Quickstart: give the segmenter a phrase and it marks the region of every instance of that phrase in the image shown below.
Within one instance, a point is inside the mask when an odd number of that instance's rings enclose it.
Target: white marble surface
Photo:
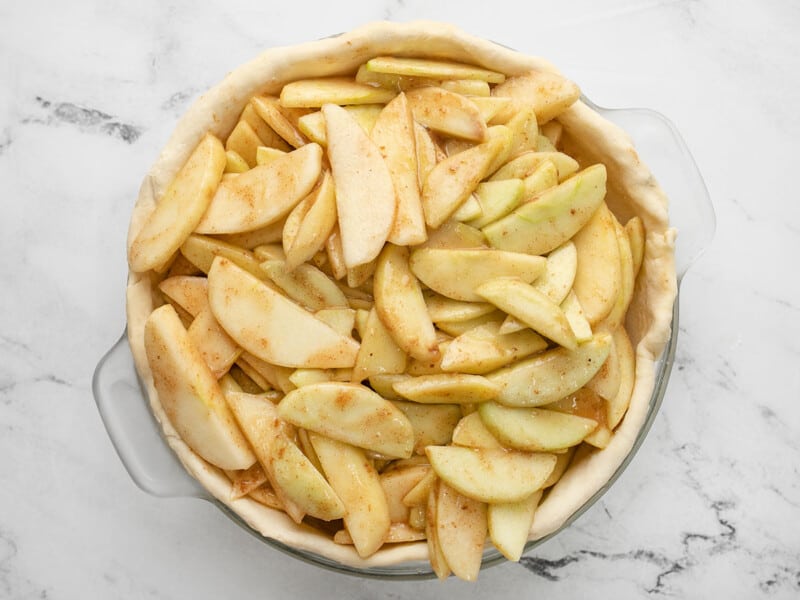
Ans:
[[[796,260],[800,252],[800,209],[789,179],[797,170],[800,92],[800,10],[793,0],[761,2],[614,0],[546,3],[402,0],[276,3],[235,0],[203,3],[173,0],[48,2],[31,0],[0,5],[0,181],[3,185],[0,242],[0,599],[147,598],[412,598],[459,597],[637,598],[649,595],[682,598],[797,598],[800,592],[800,307]],[[572,527],[522,561],[486,570],[474,586],[458,582],[378,582],[331,574],[297,562],[259,543],[206,503],[187,499],[160,500],[138,490],[125,472],[98,417],[90,388],[93,366],[123,331],[124,241],[129,211],[141,178],[179,116],[197,94],[264,47],[320,37],[381,18],[450,20],[471,32],[553,60],[597,102],[609,106],[648,106],[667,114],[682,132],[706,179],[719,218],[715,243],[683,281],[681,335],[675,371],[661,411],[643,448],[615,487]]]

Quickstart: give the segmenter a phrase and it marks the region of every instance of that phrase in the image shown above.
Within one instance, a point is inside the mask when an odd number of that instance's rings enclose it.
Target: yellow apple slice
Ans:
[[[288,151],[292,148],[269,126],[265,122],[258,114],[253,106],[252,102],[248,102],[240,116],[240,121],[246,121],[261,141],[261,146],[271,148],[282,151]]]
[[[411,423],[414,433],[414,453],[422,455],[426,446],[431,445],[444,445],[450,442],[455,427],[461,417],[461,411],[459,406],[450,404],[421,404],[396,400],[392,403],[404,413]]]
[[[558,180],[562,181],[579,171],[579,163],[568,155],[560,152],[548,152],[526,151],[507,163],[492,176],[490,180],[499,180],[511,178],[525,178],[530,175],[545,162],[550,162],[556,167]]]
[[[489,504],[487,513],[488,531],[490,539],[496,548],[509,560],[515,562],[519,561],[527,540],[542,493],[541,489],[518,502]]]
[[[315,312],[314,316],[318,319],[327,324],[336,331],[342,335],[347,336],[351,336],[355,325],[355,317],[356,311],[348,307],[341,307],[337,308],[325,308]]]
[[[611,346],[608,357],[594,377],[585,384],[585,387],[607,401],[613,400],[619,392],[621,381],[621,376],[619,358],[616,348],[614,336],[612,334]]]
[[[501,448],[503,447],[485,426],[482,421],[478,412],[474,412],[465,416],[459,421],[454,430],[452,436],[452,442],[454,445],[474,448]]]
[[[258,383],[261,388],[265,390],[274,389],[287,393],[295,388],[290,379],[293,370],[289,368],[272,364],[257,357],[244,350],[236,364]]]
[[[388,241],[398,245],[414,245],[424,242],[427,238],[424,216],[420,196],[414,123],[410,106],[404,93],[400,93],[384,107],[375,123],[370,135],[387,164],[394,187],[397,203],[397,208],[393,224],[388,236]]]
[[[492,503],[520,501],[540,489],[552,471],[557,459],[554,454],[510,451],[504,449],[474,448],[455,446],[428,446],[426,453],[434,470],[443,481],[462,494],[475,500]]]
[[[418,180],[421,191],[428,175],[438,161],[438,154],[436,145],[432,138],[430,133],[426,128],[415,121],[414,128],[416,154],[418,169]]]
[[[489,96],[487,97],[471,97],[470,99],[478,108],[482,119],[487,123],[498,124],[492,120],[500,113],[507,111],[510,107],[511,103],[511,99],[507,98],[495,97]]]
[[[415,120],[424,126],[445,135],[478,142],[484,142],[486,135],[486,122],[482,119],[477,106],[464,96],[441,88],[433,87],[421,87],[406,92],[409,104]]]
[[[208,273],[215,257],[222,256],[233,262],[246,271],[259,278],[263,277],[263,273],[259,264],[253,253],[245,249],[212,237],[195,234],[191,234],[182,245],[180,249],[182,255],[204,273]]]
[[[523,202],[527,202],[535,199],[538,195],[547,190],[554,187],[558,184],[558,171],[553,162],[548,160],[539,165],[535,170],[523,179],[523,193],[522,191]]]
[[[197,314],[188,329],[189,340],[199,351],[209,368],[217,379],[224,375],[238,358],[242,350],[238,345],[222,328],[216,320],[208,307]]]
[[[399,347],[415,358],[426,360],[435,359],[438,355],[438,346],[433,325],[428,314],[425,302],[419,283],[409,267],[408,258],[408,248],[387,244],[379,257],[374,278],[375,307],[382,322]]]
[[[169,305],[164,305],[151,313],[145,324],[144,345],[159,400],[170,422],[185,443],[207,462],[224,469],[247,469],[256,461],[244,436],[237,426],[216,379],[191,341],[175,310]]]
[[[366,263],[377,257],[386,241],[393,224],[397,205],[394,187],[389,169],[378,148],[345,109],[333,104],[327,104],[321,108],[326,120],[328,140],[328,156],[332,168],[336,194],[336,200],[344,262],[348,269]]]
[[[635,281],[635,265],[631,245],[625,229],[616,219],[612,217],[617,239],[620,259],[620,272],[619,291],[613,306],[609,312],[595,328],[599,330],[613,331],[623,325],[630,303],[633,297]]]
[[[208,133],[200,142],[157,203],[132,242],[128,255],[129,265],[134,272],[142,272],[164,266],[200,222],[210,204],[224,172],[226,161],[225,151],[220,140]]]
[[[514,157],[535,147],[539,132],[538,121],[534,106],[525,106],[520,108],[516,114],[504,124],[511,132],[513,141],[509,150],[509,157]]]
[[[310,432],[309,437],[328,481],[345,506],[344,523],[354,543],[357,553],[363,558],[371,556],[383,545],[391,524],[388,503],[377,472],[362,450],[351,445]]]
[[[563,125],[558,121],[551,120],[541,126],[540,133],[548,138],[554,147],[558,148],[560,144],[563,131]]]
[[[608,401],[606,419],[608,427],[613,430],[618,425],[628,408],[635,381],[635,360],[634,351],[627,333],[624,328],[620,327],[613,333],[614,345],[617,354],[620,377],[620,384],[616,395]]]
[[[632,256],[634,279],[636,278],[640,269],[643,258],[645,246],[645,232],[643,223],[641,217],[635,216],[626,222],[624,227],[627,235],[631,250]]]
[[[432,484],[429,489],[427,501],[425,505],[425,530],[427,542],[429,560],[431,567],[438,579],[443,581],[449,577],[452,572],[446,561],[439,542],[438,538],[437,515],[439,488],[441,481],[434,477]]]
[[[256,162],[257,166],[266,165],[285,155],[287,152],[279,149],[265,146],[258,146],[256,153]]]
[[[393,373],[401,373],[405,371],[407,359],[406,353],[399,347],[379,317],[377,311],[374,307],[369,313],[364,327],[360,334],[361,342],[353,371],[353,382],[360,382],[376,374]]]
[[[406,495],[431,469],[429,465],[418,465],[402,468],[394,468],[380,475],[380,481],[388,502],[390,520],[394,523],[404,523],[408,521],[410,511],[408,506],[403,503],[403,499]]]
[[[490,313],[468,320],[450,321],[440,321],[436,322],[436,327],[446,334],[453,337],[457,337],[477,327],[483,326],[489,323],[502,323],[504,318],[504,313],[498,310],[495,310]]]
[[[332,369],[297,369],[289,376],[289,380],[297,389],[308,385],[332,381],[334,375]]]
[[[197,233],[235,233],[254,230],[270,224],[285,216],[311,191],[321,172],[322,150],[319,145],[311,143],[278,158],[266,165],[256,167],[220,185],[202,219],[195,229]]]
[[[327,135],[324,115],[320,110],[307,114],[299,118],[297,122],[298,129],[311,140],[319,144],[324,147],[327,146]],[[364,130],[369,135],[380,113],[384,109],[384,104],[365,104],[363,105],[349,105],[344,107],[359,124]]]
[[[287,394],[279,404],[278,409],[279,416],[285,420],[307,430],[316,432],[331,438],[390,457],[410,457],[413,451],[414,434],[411,424],[405,415],[390,402],[368,388],[357,384],[337,382],[325,382],[301,387]]]
[[[287,108],[298,107],[318,108],[326,104],[346,105],[379,103],[383,104],[389,101],[396,95],[394,91],[359,83],[350,78],[340,77],[328,77],[330,78],[307,79],[288,83],[282,89],[280,96],[280,105]]]
[[[574,291],[570,290],[567,296],[560,305],[568,321],[578,343],[582,343],[591,339],[593,334],[592,328],[584,313],[580,303]]]
[[[492,279],[478,286],[475,290],[478,295],[484,298],[505,312],[515,317],[539,333],[566,348],[573,349],[577,348],[577,341],[568,321],[561,308],[538,290],[521,280],[507,277]]]
[[[343,308],[348,306],[347,299],[338,286],[323,272],[309,263],[301,264],[290,272],[287,267],[285,261],[277,260],[268,260],[260,264],[263,272],[292,300],[300,304],[311,311],[316,311],[326,308]]]
[[[216,236],[216,239],[244,249],[251,250],[258,246],[277,242],[281,240],[285,220],[281,219],[269,225],[252,231],[235,234],[225,234]]]
[[[532,283],[533,287],[553,302],[560,305],[568,295],[571,290],[577,268],[577,253],[574,245],[570,240],[548,253],[544,272]]]
[[[453,574],[465,581],[475,581],[480,570],[487,533],[487,507],[485,503],[460,494],[443,481],[438,486],[436,519],[437,537],[443,555]]]
[[[209,273],[209,303],[216,319],[234,340],[246,350],[262,360],[278,365],[290,367],[321,368],[353,367],[358,350],[358,343],[348,336],[343,336],[296,304],[269,288],[262,282],[226,259],[217,257]]]
[[[455,221],[448,221],[436,230],[432,231],[427,241],[417,248],[457,249],[460,248],[487,248],[486,239],[481,231],[466,224]]]
[[[404,522],[392,522],[386,535],[385,544],[396,544],[425,540],[425,535],[423,531],[416,529]],[[336,532],[333,537],[333,541],[338,544],[349,545],[353,545],[352,538],[346,528]]]
[[[501,405],[494,402],[486,402],[479,406],[478,411],[486,427],[504,446],[527,451],[551,451],[564,449],[578,444],[597,427],[598,421],[579,416],[541,408],[511,407]]]
[[[324,247],[325,242],[335,227],[336,221],[336,201],[333,180],[329,171],[324,171],[319,187],[308,196],[309,206],[302,218],[295,234],[287,248],[284,244],[287,268],[291,270],[309,260]]]
[[[538,152],[558,152],[558,150],[548,137],[540,133],[537,137],[535,149]]]
[[[433,290],[443,295],[456,300],[475,302],[485,301],[484,297],[475,291],[480,285],[495,278],[516,277],[525,282],[530,282],[537,278],[545,269],[546,259],[542,257],[488,249],[447,249],[426,248],[413,251],[409,262],[411,270],[422,282]]]
[[[550,403],[566,396],[583,386],[595,375],[607,358],[611,343],[611,336],[607,334],[597,334],[590,340],[581,344],[573,351],[561,347],[553,349],[514,364],[487,375],[488,379],[500,387],[500,391],[496,399],[499,403],[509,406],[537,406]]]
[[[486,226],[482,230],[493,247],[505,250],[535,254],[543,254],[551,251],[571,238],[586,224],[603,201],[606,189],[606,171],[604,165],[594,165],[576,174],[562,183],[541,193],[531,201],[524,203],[508,215]]]
[[[426,304],[430,317],[433,322],[444,321],[465,321],[488,314],[494,311],[495,307],[489,303],[483,302],[465,302],[451,299],[430,291],[424,294]]]
[[[454,220],[463,222],[472,221],[480,217],[483,213],[482,207],[475,194],[473,193],[465,200],[453,214],[452,217]]]
[[[408,379],[412,377],[404,373],[402,374],[382,374],[374,375],[369,378],[369,386],[383,397],[390,400],[403,400],[402,396],[395,392],[393,388],[394,383],[403,379]]]
[[[225,143],[225,148],[226,152],[232,152],[241,158],[249,168],[256,165],[257,148],[263,144],[253,127],[246,121],[240,120],[228,136]]]
[[[573,457],[577,446],[573,446],[557,454],[557,460],[553,471],[543,485],[543,490],[554,485],[559,481],[570,464]]]
[[[224,174],[233,173],[241,173],[250,169],[250,166],[245,159],[234,150],[226,150],[226,164]]]
[[[502,83],[505,79],[505,75],[499,72],[484,69],[471,65],[452,62],[425,59],[384,56],[372,58],[366,64],[366,69],[372,72],[439,79],[452,79],[479,80],[491,83]]]
[[[256,112],[264,121],[268,125],[282,138],[292,146],[296,148],[304,145],[309,142],[298,130],[296,125],[297,121],[304,113],[291,112],[298,109],[292,109],[282,106],[278,98],[270,96],[255,96],[250,100]]]
[[[171,301],[175,303],[193,317],[200,313],[204,308],[208,307],[207,282],[207,278],[198,276],[173,276],[164,280],[159,283],[159,288]]]
[[[603,202],[586,224],[573,238],[578,257],[577,269],[573,289],[590,324],[596,324],[610,313],[620,293],[622,282],[622,269],[614,216]]]
[[[267,476],[259,462],[255,462],[250,468],[242,470],[226,470],[225,473],[231,481],[232,487],[230,496],[233,500],[247,495],[255,489],[268,482]]]
[[[580,90],[574,83],[557,74],[551,72],[532,70],[527,73],[509,78],[504,82],[496,86],[492,91],[493,96],[513,98],[515,106],[533,105],[540,124],[545,123],[556,117],[574,103],[580,96]]]
[[[447,374],[425,375],[397,381],[393,385],[393,389],[403,397],[416,402],[428,404],[462,404],[474,402],[483,402],[495,398],[500,388],[483,376],[457,373]]]
[[[474,328],[453,339],[442,353],[441,368],[443,372],[458,372],[474,374],[484,374],[495,370],[530,354],[544,350],[548,343],[539,335],[528,329],[505,335],[499,333],[500,323],[493,321]]]
[[[480,228],[508,214],[516,208],[523,199],[524,186],[521,179],[507,179],[485,182],[478,185],[474,192],[481,209],[481,215],[468,223],[471,227]]]
[[[499,152],[502,141],[497,138],[476,146],[440,161],[431,170],[426,178],[422,191],[422,204],[426,222],[429,228],[439,228],[448,218],[473,192],[479,183],[485,176],[489,167]]]

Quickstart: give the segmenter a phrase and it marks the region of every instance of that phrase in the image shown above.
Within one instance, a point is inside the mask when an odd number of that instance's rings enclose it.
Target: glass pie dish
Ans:
[[[192,497],[210,501],[237,523],[269,545],[316,565],[347,573],[371,577],[416,578],[433,576],[433,572],[427,561],[414,559],[360,564],[337,560],[328,553],[313,551],[311,543],[301,547],[256,530],[242,515],[187,472],[186,463],[176,456],[151,408],[146,385],[138,376],[130,343],[126,333],[98,364],[93,383],[95,400],[110,437],[122,461],[135,483],[145,491],[160,497]],[[702,178],[684,143],[671,123],[657,113],[641,109],[604,109],[582,97],[583,105],[630,135],[639,155],[672,201],[670,207],[670,226],[680,231],[675,248],[675,269],[678,285],[689,267],[708,244],[713,234],[714,215]],[[653,366],[653,386],[647,403],[639,411],[639,424],[623,458],[605,480],[592,488],[592,492],[558,527],[528,542],[526,552],[556,534],[582,514],[610,487],[634,456],[656,415],[666,390],[677,344],[678,324],[678,301],[673,302],[669,336]],[[486,548],[482,566],[489,566],[505,559],[495,548]],[[430,44],[448,44],[432,36]],[[650,179],[645,184],[654,185]]]

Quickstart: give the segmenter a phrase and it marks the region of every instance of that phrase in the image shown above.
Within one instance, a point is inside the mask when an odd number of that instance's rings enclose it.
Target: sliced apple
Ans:
[[[424,216],[420,196],[420,187],[418,175],[416,144],[414,129],[414,121],[410,106],[404,93],[399,93],[381,112],[372,130],[370,135],[387,164],[394,186],[397,202],[397,209],[392,227],[387,240],[398,245],[414,245],[424,242],[427,238]]]
[[[453,220],[465,222],[472,221],[478,218],[483,214],[483,210],[479,201],[475,194],[473,193],[466,199],[452,215]]]
[[[426,178],[422,191],[422,202],[426,223],[431,228],[439,228],[473,192],[479,183],[483,179],[501,147],[501,141],[495,139],[475,146],[439,162],[431,170]]]
[[[324,368],[353,367],[358,350],[358,343],[348,336],[343,336],[296,304],[269,288],[264,283],[224,258],[216,257],[209,273],[209,302],[215,317],[232,338],[250,353],[267,362],[289,367]]]
[[[432,138],[430,133],[426,128],[415,121],[414,128],[416,154],[418,169],[418,180],[421,191],[428,175],[438,161],[438,154],[436,145]]]
[[[208,306],[208,283],[207,278],[198,276],[174,276],[163,280],[159,284],[159,289],[173,302],[188,313],[193,317],[200,313],[202,310]]]
[[[255,462],[255,457],[229,409],[216,379],[191,341],[174,308],[168,304],[153,310],[145,323],[144,344],[158,398],[170,422],[182,439],[191,449],[208,462],[223,469],[247,469]]]
[[[546,136],[554,147],[558,148],[560,144],[563,132],[563,126],[559,121],[551,120],[541,126],[540,131],[543,136]]]
[[[438,293],[456,300],[475,302],[482,302],[486,299],[475,291],[480,285],[495,278],[516,277],[525,282],[533,281],[545,270],[546,258],[512,252],[484,249],[447,249],[425,248],[416,250],[412,253],[409,264],[412,272],[426,285]]]
[[[354,543],[357,553],[363,558],[371,556],[383,545],[391,524],[388,503],[377,472],[362,450],[353,446],[312,432],[309,438],[321,464],[328,481],[345,506],[344,523]]]
[[[234,150],[226,150],[226,164],[224,174],[233,173],[241,173],[250,169],[250,166],[244,158]]]
[[[207,307],[197,314],[188,329],[189,339],[198,350],[214,375],[218,379],[227,372],[232,364],[237,360],[242,350],[238,345],[224,330],[215,319],[209,307]]]
[[[527,202],[535,199],[538,195],[547,190],[554,187],[558,184],[558,170],[552,161],[547,160],[534,169],[535,170],[523,179],[523,202]]]
[[[482,421],[478,412],[472,412],[465,416],[459,421],[454,430],[452,436],[452,442],[454,445],[474,448],[501,448],[503,447],[485,426]]]
[[[293,147],[298,148],[309,142],[297,128],[297,120],[303,116],[304,112],[282,106],[278,98],[270,96],[255,96],[250,100],[256,112],[276,133]]]
[[[264,277],[258,262],[252,252],[229,243],[207,236],[192,234],[185,240],[180,249],[182,255],[204,273],[208,273],[216,256],[223,256],[236,264],[243,269],[257,277]]]
[[[235,234],[225,234],[216,236],[216,239],[244,249],[251,250],[258,246],[266,244],[271,244],[281,240],[285,219],[281,219],[271,224],[266,226],[252,231]]]
[[[258,146],[256,153],[256,164],[259,166],[268,164],[285,155],[288,152],[267,146]]]
[[[616,348],[614,336],[612,334],[611,347],[607,358],[595,376],[584,386],[607,401],[614,399],[619,391],[621,380],[621,376],[619,360],[619,356]]]
[[[575,455],[576,445],[569,448],[557,454],[556,453],[557,459],[556,464],[552,472],[543,485],[543,490],[554,485],[558,482],[570,464],[573,456]]]
[[[351,336],[354,328],[356,311],[348,307],[342,307],[338,308],[325,308],[315,312],[314,316],[328,325],[342,335]]]
[[[318,108],[326,104],[345,105],[383,103],[390,101],[397,93],[394,91],[356,82],[349,78],[341,77],[330,77],[326,78],[308,79],[288,83],[282,89],[280,96],[280,105],[287,108]]]
[[[496,401],[508,406],[520,406],[524,407],[537,406],[553,402],[575,391],[584,385],[595,375],[607,358],[611,343],[611,337],[607,334],[596,334],[592,339],[579,345],[575,351],[561,347],[553,349],[514,364],[487,375],[488,379],[501,387]]]
[[[290,379],[294,369],[273,364],[263,360],[244,350],[236,364],[241,368],[265,390],[274,389],[287,393],[295,388]]]
[[[620,377],[620,384],[616,395],[608,401],[606,421],[609,428],[613,430],[618,425],[628,408],[635,381],[635,360],[634,351],[627,333],[624,328],[620,327],[613,333],[614,345],[617,355]]]
[[[577,253],[574,245],[570,240],[563,244],[548,254],[544,272],[531,285],[556,304],[561,304],[567,296],[571,290],[577,268]]]
[[[568,321],[578,343],[582,343],[591,339],[593,334],[592,327],[587,319],[579,301],[574,291],[570,290],[567,296],[560,305]]]
[[[457,337],[466,333],[471,330],[485,325],[491,323],[495,323],[499,324],[503,322],[505,314],[498,310],[495,310],[490,313],[468,320],[452,321],[440,321],[436,322],[436,327],[446,334],[453,337]]]
[[[557,459],[554,454],[511,451],[503,449],[477,448],[479,449],[456,446],[428,446],[426,453],[434,470],[443,481],[462,494],[475,500],[492,503],[520,501],[540,489],[552,471]]]
[[[495,307],[489,303],[483,302],[465,302],[451,299],[430,291],[424,294],[426,304],[431,320],[435,322],[442,321],[466,321],[489,313],[495,310]]]
[[[556,167],[559,181],[563,181],[578,171],[579,165],[574,159],[564,153],[556,152],[539,152],[531,150],[521,154],[506,164],[491,177],[492,181],[513,178],[525,178],[530,175],[545,162],[551,162]]]
[[[394,523],[403,523],[408,521],[410,508],[403,503],[403,499],[431,469],[429,465],[418,465],[392,469],[380,475],[380,481],[387,499],[390,519]]]
[[[482,230],[491,244],[498,249],[535,254],[544,254],[556,248],[571,238],[587,223],[605,198],[606,172],[604,165],[594,165],[578,173],[557,186],[541,193],[531,201],[523,204],[507,216],[488,225]]]
[[[527,152],[535,148],[537,138],[539,133],[538,120],[534,106],[525,106],[520,108],[514,116],[505,123],[512,133],[513,142],[509,151],[509,157],[515,157],[522,153]]]
[[[620,293],[622,282],[622,271],[619,245],[616,232],[614,217],[604,202],[595,212],[587,223],[573,238],[578,257],[578,261],[573,290],[578,298],[588,321],[593,325],[600,321],[610,313]]]
[[[319,145],[311,143],[276,159],[269,164],[256,167],[220,184],[207,210],[195,230],[199,233],[235,233],[254,230],[273,223],[286,215],[311,191],[321,172],[322,149]]]
[[[452,571],[447,563],[438,539],[437,515],[438,511],[438,502],[439,488],[442,482],[435,478],[429,489],[427,501],[425,505],[425,529],[428,551],[428,556],[431,567],[439,580],[445,580],[451,575]]]
[[[480,570],[487,533],[487,507],[485,503],[463,495],[442,481],[438,487],[436,519],[437,537],[443,555],[453,574],[465,581],[475,581]]]
[[[355,365],[353,369],[353,382],[360,382],[376,374],[393,373],[401,373],[405,371],[407,359],[407,355],[397,344],[379,317],[377,310],[374,308],[369,311],[366,322],[360,334],[361,342]]]
[[[329,172],[325,171],[322,176],[320,184],[307,198],[304,202],[308,201],[308,208],[301,218],[291,242],[288,245],[284,239],[284,250],[286,254],[286,263],[287,269],[291,270],[308,261],[319,251],[324,247],[325,242],[335,227],[337,215],[334,182]]]
[[[394,405],[404,413],[411,423],[414,433],[414,454],[424,454],[425,447],[429,445],[443,445],[450,442],[455,427],[461,417],[460,407],[452,404],[423,404],[401,401],[393,401]]]
[[[452,374],[426,375],[397,381],[393,385],[393,389],[403,397],[416,402],[428,404],[462,404],[474,402],[482,402],[495,398],[500,388],[482,376],[457,373]]]
[[[490,96],[488,97],[473,97],[469,99],[478,107],[482,119],[487,123],[498,124],[493,122],[493,119],[500,113],[508,110],[511,105],[511,99],[507,98],[495,97]]]
[[[246,121],[240,120],[228,136],[225,143],[226,154],[230,152],[241,158],[244,162],[248,169],[256,165],[257,148],[263,144],[253,127]]]
[[[631,245],[625,229],[616,219],[612,217],[617,239],[620,259],[620,272],[619,291],[613,306],[609,312],[595,328],[599,330],[613,331],[622,326],[634,293],[635,277],[635,265]]]
[[[481,215],[468,223],[471,227],[480,228],[501,218],[513,211],[523,199],[524,186],[521,179],[503,179],[505,180],[490,181],[479,184],[475,190],[475,194],[481,209]]]
[[[252,466],[247,469],[241,470],[226,470],[225,473],[231,481],[232,486],[231,493],[231,499],[239,498],[247,495],[255,489],[268,482],[267,476],[259,462],[255,462]]]
[[[383,323],[398,346],[415,358],[426,360],[435,359],[438,355],[438,346],[433,325],[428,314],[425,302],[419,283],[409,267],[408,248],[387,244],[379,257],[374,279],[375,308]]]
[[[624,227],[627,234],[629,243],[631,248],[634,276],[635,279],[640,269],[644,255],[645,243],[645,232],[642,219],[638,216],[634,216],[626,222]]]
[[[313,431],[334,439],[390,457],[410,457],[413,451],[414,434],[411,424],[402,411],[367,387],[356,384],[336,382],[326,382],[304,386],[288,393],[279,404],[278,413],[283,419],[307,430]]]
[[[597,421],[579,416],[541,408],[511,407],[501,405],[494,402],[486,402],[479,406],[478,411],[487,429],[506,447],[529,451],[551,451],[564,449],[578,444],[598,426]]]
[[[541,489],[518,502],[489,504],[487,514],[488,532],[494,546],[509,560],[515,562],[519,561],[527,540],[542,493]]]
[[[427,241],[417,248],[455,249],[462,248],[487,248],[486,239],[481,231],[466,224],[455,221],[448,221],[436,230],[432,231]]]
[[[478,107],[463,95],[440,88],[434,87],[420,87],[406,92],[409,104],[415,120],[424,126],[445,135],[478,142],[484,142],[486,135],[486,123],[481,117]]]
[[[372,72],[439,79],[460,79],[479,80],[491,83],[502,83],[505,79],[505,75],[499,72],[484,69],[471,65],[452,62],[424,59],[386,56],[373,58],[366,62],[366,69]]]
[[[272,259],[261,263],[262,270],[290,299],[300,304],[311,311],[316,311],[326,308],[343,308],[348,306],[347,298],[337,285],[323,272],[309,263],[303,263],[290,272],[285,261]]]
[[[165,265],[200,222],[209,205],[222,178],[226,162],[225,150],[220,140],[208,133],[198,144],[158,202],[131,244],[128,256],[129,265],[134,272],[142,272]]]
[[[397,205],[394,187],[390,172],[378,148],[345,109],[333,104],[326,104],[321,109],[325,116],[328,139],[328,154],[335,183],[337,210],[345,265],[349,268],[366,263],[377,257],[386,241],[393,224]]]
[[[441,368],[443,372],[457,372],[475,374],[484,374],[504,366],[524,357],[547,348],[547,342],[539,335],[528,329],[505,335],[500,334],[500,323],[495,321],[476,327],[453,339],[442,353]]]
[[[580,89],[572,82],[555,73],[544,71],[532,70],[527,73],[509,78],[504,82],[494,87],[491,93],[495,96],[512,98],[516,106],[533,105],[540,124],[545,123],[556,117],[574,103],[580,96]]]

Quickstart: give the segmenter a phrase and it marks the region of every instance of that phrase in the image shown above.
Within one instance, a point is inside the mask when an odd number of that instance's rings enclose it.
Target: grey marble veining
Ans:
[[[464,597],[631,598],[797,598],[800,594],[800,286],[795,275],[800,248],[800,208],[791,178],[796,171],[800,92],[800,11],[793,0],[767,2],[587,0],[557,3],[385,1],[283,4],[230,0],[226,3],[82,1],[7,3],[0,9],[0,176],[3,186],[0,219],[0,565],[0,599],[289,597],[414,598]],[[610,491],[572,526],[516,563],[485,570],[477,584],[367,581],[317,570],[270,549],[237,527],[211,505],[192,499],[156,499],[135,488],[114,452],[91,397],[91,372],[124,328],[125,237],[129,212],[142,177],[179,117],[201,92],[264,47],[323,37],[374,19],[410,20],[420,18],[450,21],[473,33],[549,58],[602,106],[649,106],[669,116],[684,136],[705,177],[717,211],[716,240],[682,282],[680,340],[673,374],[661,411],[637,457]]]

